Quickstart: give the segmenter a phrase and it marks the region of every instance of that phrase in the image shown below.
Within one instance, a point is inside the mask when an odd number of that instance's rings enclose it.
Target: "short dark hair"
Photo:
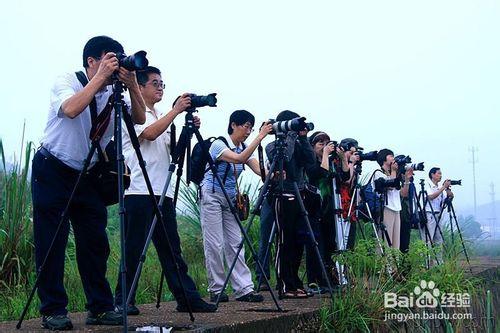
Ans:
[[[248,122],[251,123],[252,127],[254,126],[255,122],[255,117],[249,112],[245,110],[235,110],[231,115],[229,120],[228,129],[227,131],[230,136],[233,132],[231,125],[233,122],[237,125],[243,125]]]
[[[279,113],[276,118],[276,121],[287,121],[295,118],[300,117],[298,114],[292,111],[288,110],[284,110]]]
[[[161,75],[161,71],[157,68],[152,66],[148,66],[142,70],[137,70],[136,72],[136,76],[138,84],[144,86],[147,82],[149,79],[149,75],[152,74],[156,74]]]
[[[389,149],[383,148],[385,149],[380,150],[377,155],[377,163],[381,166],[383,165],[386,160],[388,155],[394,155],[393,151],[392,151]]]
[[[438,167],[434,167],[430,169],[428,175],[431,180],[432,180],[432,175],[434,175],[438,171],[441,169]]]
[[[101,57],[102,53],[112,52],[117,53],[117,52],[124,53],[123,47],[120,43],[113,39],[107,36],[97,36],[90,39],[85,45],[83,51],[83,67],[88,68],[89,66],[87,60],[88,57],[98,58]]]

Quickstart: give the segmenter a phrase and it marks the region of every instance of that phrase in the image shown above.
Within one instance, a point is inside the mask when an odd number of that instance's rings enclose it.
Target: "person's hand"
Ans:
[[[391,171],[397,171],[398,169],[398,164],[396,162],[392,162],[390,167],[391,169]]]
[[[108,52],[102,57],[100,62],[99,67],[96,73],[96,77],[100,77],[104,80],[108,80],[112,75],[115,71],[117,71],[119,67],[119,63],[115,53],[111,52]]]
[[[194,116],[193,118],[195,127],[200,128],[201,126],[201,120],[198,116]]]
[[[120,81],[124,83],[127,88],[132,89],[138,87],[138,83],[137,83],[135,71],[129,71],[123,67],[119,67],[118,72],[118,77]]]
[[[336,150],[336,152],[339,158],[342,160],[348,161],[346,154],[346,153],[341,147],[337,147]]]
[[[405,171],[405,178],[408,182],[409,180],[412,176],[413,178],[414,172],[413,168],[411,168]]]
[[[271,132],[272,132],[272,124],[271,124],[267,121],[261,126],[258,137],[261,141],[262,140]]]
[[[177,115],[178,115],[183,112],[190,108],[191,104],[191,98],[189,93],[183,93],[180,98],[178,98],[174,105],[173,110],[176,114]]]
[[[443,186],[444,189],[449,189],[450,185],[451,185],[451,181],[448,179],[444,181]]]
[[[350,153],[350,161],[353,163],[359,162],[360,160],[360,158],[359,153],[355,152],[356,153]]]
[[[335,146],[331,142],[329,143],[328,144],[324,146],[323,151],[323,155],[327,155],[328,156],[333,152],[335,151]]]

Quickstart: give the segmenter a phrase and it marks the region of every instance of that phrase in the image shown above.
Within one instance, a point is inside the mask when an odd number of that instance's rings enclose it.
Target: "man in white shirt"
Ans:
[[[401,203],[401,196],[406,197],[408,194],[409,184],[409,180],[412,174],[413,170],[410,169],[406,171],[404,185],[400,189],[393,187],[385,188],[383,192],[384,199],[383,218],[382,222],[386,229],[391,246],[398,249],[400,248],[400,231],[401,223],[400,219]],[[383,149],[378,152],[377,161],[381,168],[379,171],[375,171],[373,179],[374,187],[378,179],[382,179],[389,180],[401,177],[398,173],[398,165],[394,159],[394,153],[388,149]],[[382,237],[386,237],[385,233],[382,233]]]
[[[167,177],[170,161],[170,131],[167,130],[175,118],[191,106],[190,94],[183,94],[175,103],[171,111],[163,116],[155,107],[156,103],[161,102],[165,86],[158,68],[149,66],[143,70],[137,72],[137,80],[146,105],[146,122],[141,125],[135,125],[134,128],[140,144],[140,149],[146,165],[146,169],[157,201],[162,193]],[[215,305],[207,303],[201,298],[192,279],[188,274],[188,268],[181,254],[180,239],[178,234],[172,187],[169,186],[165,200],[161,208],[163,225],[158,221],[155,227],[152,240],[157,252],[168,286],[177,302],[177,310],[181,312],[188,312],[188,301],[193,312],[212,312],[217,311]],[[127,165],[131,168],[131,182],[129,187],[125,192],[126,226],[126,242],[127,292],[129,293],[139,262],[140,257],[154,216],[154,205],[151,201],[136,153],[132,146],[128,132],[124,130],[123,137],[124,153]],[[121,310],[122,300],[120,274],[115,292],[115,303],[117,310]],[[133,290],[132,302],[128,306],[128,315],[139,315],[139,310],[135,305],[135,290]],[[180,280],[176,272],[175,264],[168,247],[165,231],[168,235],[179,270]],[[195,117],[195,123],[199,128],[200,122],[199,117]],[[188,300],[184,296],[182,288],[184,286]]]
[[[439,167],[432,167],[429,172],[429,181],[426,186],[427,196],[425,204],[425,209],[427,217],[427,227],[429,234],[426,233],[425,229],[421,229],[421,237],[429,246],[431,242],[436,246],[442,245],[443,241],[441,233],[438,228],[441,228],[441,224],[438,220],[446,198],[454,198],[450,188],[450,180],[446,179],[440,187],[439,184],[442,178],[442,173]],[[438,259],[442,256],[440,250],[438,253]]]
[[[43,327],[52,330],[71,330],[73,326],[67,315],[68,298],[63,284],[64,272],[65,252],[69,231],[69,222],[65,219],[58,230],[62,213],[69,200],[73,188],[90,150],[91,111],[89,106],[95,100],[97,114],[104,110],[112,93],[112,74],[117,73],[119,78],[127,87],[129,93],[132,119],[137,123],[143,123],[145,119],[145,107],[134,73],[120,67],[115,53],[123,52],[122,44],[106,36],[98,36],[89,40],[83,50],[83,75],[88,82],[84,87],[74,72],[59,76],[52,88],[47,122],[40,148],[33,157],[32,174],[33,220],[36,268],[40,268],[54,239],[53,245],[40,275],[38,290]],[[88,313],[86,324],[113,325],[122,325],[122,315],[114,312],[112,292],[105,276],[107,260],[110,252],[106,231],[107,219],[107,212],[104,200],[100,195],[96,185],[99,181],[93,172],[88,172],[81,180],[69,207],[68,216],[71,222],[76,245],[76,257],[83,286],[87,300],[86,306]],[[113,135],[113,115],[111,115],[109,124],[100,141],[100,145],[104,149]],[[98,158],[96,153],[91,160],[90,169],[92,170]]]

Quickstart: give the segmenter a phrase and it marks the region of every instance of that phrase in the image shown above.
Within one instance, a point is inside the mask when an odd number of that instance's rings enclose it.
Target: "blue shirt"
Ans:
[[[230,198],[236,198],[236,181],[244,168],[243,164],[228,163],[224,161],[220,160],[221,155],[227,150],[231,149],[234,153],[241,153],[244,149],[241,143],[237,148],[229,137],[227,140],[229,147],[222,140],[218,139],[213,142],[209,150],[210,155],[215,162],[216,160],[217,169],[217,173],[223,182],[225,175],[228,166],[229,164],[229,168],[224,186]],[[201,185],[205,191],[211,191],[213,190],[222,194],[222,190],[217,180],[213,175],[212,171],[210,170],[205,173],[205,175]],[[235,171],[236,169],[236,179],[235,176]],[[250,157],[251,160],[254,157]]]

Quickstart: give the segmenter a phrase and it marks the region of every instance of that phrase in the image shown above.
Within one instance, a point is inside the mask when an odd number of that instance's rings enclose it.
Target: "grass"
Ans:
[[[449,251],[445,264],[428,270],[424,268],[423,259],[429,252],[413,231],[411,251],[405,256],[392,252],[386,257],[378,255],[373,240],[368,235],[372,234],[371,226],[363,225],[368,239],[358,241],[356,251],[342,254],[337,258],[349,267],[349,287],[321,310],[321,330],[329,332],[343,332],[397,329],[396,324],[384,321],[383,294],[388,291],[404,294],[410,293],[421,279],[434,280],[441,290],[458,293],[468,291],[477,302],[483,299],[485,293],[480,280],[469,276],[461,266],[463,258],[459,244],[445,243]],[[31,201],[28,177],[29,163],[33,150],[32,144],[28,143],[20,152],[18,161],[13,168],[0,174],[0,321],[14,320],[19,317],[35,279],[31,219]],[[178,212],[178,220],[183,256],[189,266],[189,272],[204,297],[207,293],[207,280],[204,261],[199,210],[196,199],[196,188],[182,184],[179,199],[183,210]],[[66,253],[65,274],[65,285],[69,298],[68,311],[84,311],[85,299],[76,263],[74,237],[70,235]],[[148,253],[139,284],[136,300],[138,304],[155,302],[161,271],[155,252],[152,246]],[[117,281],[119,269],[119,231],[117,206],[109,207],[108,231],[111,249],[107,276],[113,290]],[[474,244],[467,240],[467,246],[471,254],[498,255],[498,241],[495,246]],[[405,273],[404,281],[396,280],[387,272],[387,268],[395,259]],[[258,248],[259,220],[257,215],[249,231],[249,236],[254,248]],[[451,323],[456,330],[481,331],[483,327],[463,321]],[[255,183],[245,183],[241,188],[255,201],[258,189]],[[477,235],[477,227],[468,217],[463,229],[467,236]],[[36,296],[28,312],[27,318],[39,317],[38,309],[39,302]],[[409,322],[414,331],[429,329],[424,322]],[[255,263],[247,247],[245,253],[248,265],[253,269]],[[173,300],[172,296],[167,287],[163,290],[162,301]],[[6,164],[2,143],[0,139],[0,150],[3,166]],[[483,305],[476,304],[476,308],[485,310]],[[449,232],[445,230],[445,238],[449,239]],[[275,277],[272,273],[272,284]]]

